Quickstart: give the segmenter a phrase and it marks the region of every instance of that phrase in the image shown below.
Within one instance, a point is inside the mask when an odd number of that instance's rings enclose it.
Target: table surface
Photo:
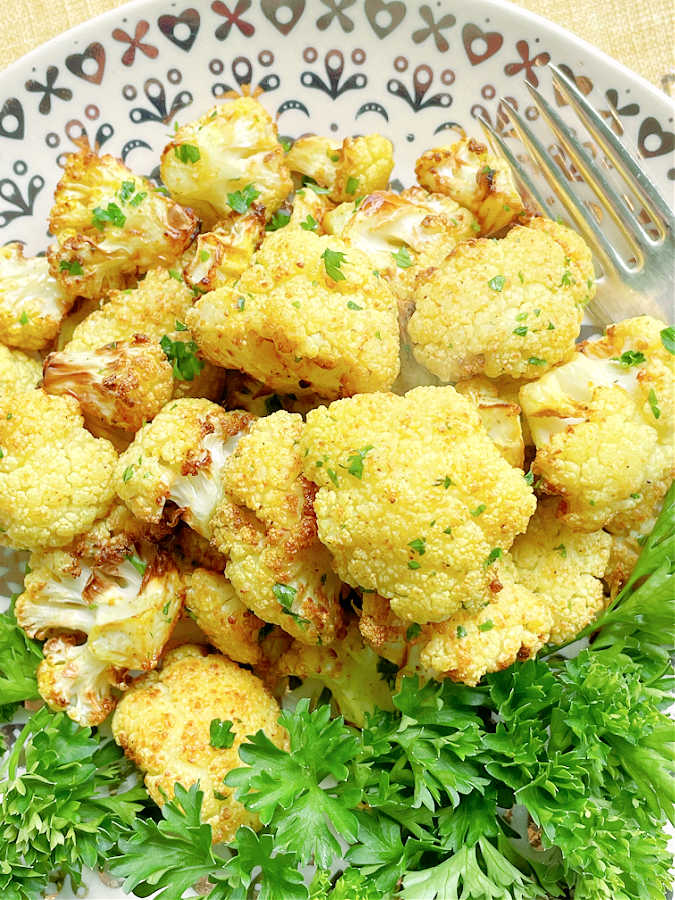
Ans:
[[[675,92],[675,73],[674,62],[675,4],[670,0],[642,0],[637,4],[632,0],[604,0],[594,3],[583,0],[515,0],[518,4],[562,25],[612,56],[671,95]],[[104,11],[124,4],[119,0],[4,0],[0,5],[0,70],[30,50],[63,31]]]

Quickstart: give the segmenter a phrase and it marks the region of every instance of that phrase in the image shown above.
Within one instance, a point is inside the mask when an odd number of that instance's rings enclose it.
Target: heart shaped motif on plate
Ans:
[[[286,35],[290,33],[300,18],[304,11],[305,7],[305,0],[262,0],[261,7],[264,15],[277,29],[281,34]]]
[[[467,23],[462,30],[462,39],[467,56],[472,66],[478,65],[491,57],[498,52],[503,43],[503,36],[497,32],[485,32],[478,26],[472,23]],[[485,46],[484,52],[477,51],[473,48],[476,41],[482,41]]]
[[[13,97],[7,99],[0,110],[0,137],[3,137],[20,140],[24,138],[25,120],[24,113],[22,105],[17,98]],[[11,120],[15,120],[15,123],[10,124]]]
[[[95,42],[89,45],[82,53],[75,53],[66,57],[66,66],[71,73],[84,80],[94,84],[101,84],[105,68],[105,61],[106,57],[105,50],[101,43]],[[96,65],[95,71],[89,72],[84,70],[86,65],[89,60],[93,60]]]
[[[184,9],[178,16],[168,14],[160,16],[157,21],[161,32],[175,45],[187,52],[192,48],[198,34],[200,26],[200,14],[195,8]]]
[[[648,117],[642,123],[639,130],[638,139],[638,146],[641,153],[647,158],[654,157],[670,153],[675,149],[675,134],[662,128],[656,118],[652,117]],[[654,147],[652,142],[650,142],[650,148],[646,146],[647,140],[653,136],[657,136],[659,140],[659,147]]]
[[[365,5],[365,10],[367,18],[375,34],[382,40],[401,24],[406,13],[406,4],[397,0],[388,3],[383,0],[366,0]]]

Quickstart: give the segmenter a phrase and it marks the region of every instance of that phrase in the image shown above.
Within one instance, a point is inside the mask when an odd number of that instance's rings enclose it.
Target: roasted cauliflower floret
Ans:
[[[238,755],[239,745],[250,735],[262,730],[273,743],[286,750],[288,744],[288,735],[277,722],[280,711],[279,706],[257,677],[220,654],[211,654],[203,647],[185,645],[167,653],[162,668],[137,680],[126,693],[116,710],[112,720],[113,734],[117,742],[145,774],[145,784],[151,797],[160,806],[174,795],[174,786],[177,782],[186,788],[198,782],[203,793],[202,820],[211,826],[214,843],[232,840],[240,824],[259,828],[258,818],[233,798],[234,790],[222,783],[226,773],[241,765]],[[231,723],[232,746],[218,747],[211,742],[211,728],[213,723]]]
[[[44,390],[51,394],[63,394],[75,396],[78,400],[83,413],[90,421],[98,419],[111,426],[133,432],[137,431],[145,421],[150,420],[171,399],[174,383],[172,369],[158,343],[152,341],[144,335],[136,335],[134,339],[107,345],[93,351],[61,351],[50,354],[44,362]]]
[[[482,422],[489,436],[505,459],[514,467],[522,468],[524,460],[524,446],[520,406],[511,400],[498,381],[491,380],[483,376],[477,376],[457,383],[456,390],[471,400],[476,405]]]
[[[488,562],[491,553],[508,550],[516,535],[525,530],[536,503],[522,472],[508,465],[488,436],[475,407],[451,387],[419,387],[401,397],[390,394],[366,394],[310,411],[300,445],[305,475],[320,487],[314,502],[320,540],[331,550],[338,575],[352,586],[375,591],[390,599],[395,614],[408,623],[440,622],[463,606],[474,611],[501,589]]]
[[[379,190],[386,190],[394,164],[392,143],[377,133],[364,136],[345,138],[341,146],[338,142],[319,136],[311,136],[298,139],[293,145],[287,156],[287,163],[290,170],[328,190],[329,198],[337,203],[354,200],[358,197]]]
[[[526,533],[517,537],[509,553],[516,567],[516,579],[536,595],[550,610],[553,621],[550,637],[551,642],[557,644],[571,640],[598,616],[605,606],[602,578],[608,563],[612,541],[611,536],[602,530],[587,534],[572,531],[556,516],[557,500],[550,498],[541,502],[530,522]]]
[[[38,385],[42,377],[42,368],[38,360],[18,350],[13,350],[0,344],[0,398],[34,388]]]
[[[664,324],[648,317],[638,317],[610,326],[603,339],[581,343],[572,360],[520,389],[520,402],[529,424],[537,451],[532,471],[542,479],[544,491],[560,496],[559,515],[572,529],[591,532],[622,519],[644,504],[647,495],[656,501],[665,494],[675,471],[675,445],[673,441],[675,411],[673,403],[675,360],[662,344],[659,336]]]
[[[302,476],[302,461],[298,445],[303,426],[301,416],[280,411],[255,422],[239,443],[224,473],[224,496],[212,518],[212,541],[229,559],[225,571],[242,603],[264,620],[279,625],[302,642],[330,644],[342,631],[342,615],[339,600],[341,584],[333,572],[330,555],[317,538],[316,521],[312,504],[316,489]]]
[[[129,447],[120,457],[115,472],[114,484],[118,495],[138,518],[148,522],[159,522],[164,514],[166,501],[172,501],[177,509],[175,518],[180,517],[204,537],[210,538],[210,518],[222,495],[223,472],[241,436],[250,427],[252,416],[239,412],[226,412],[220,407],[205,399],[187,398],[172,401],[149,423],[142,427]]]
[[[294,228],[284,228],[267,236],[252,265],[233,287],[224,287],[201,298],[189,313],[186,320],[205,356],[220,366],[243,370],[275,390],[286,392],[311,391],[329,398],[389,388],[398,373],[398,336],[396,302],[386,282],[376,277],[368,260],[360,251],[345,246],[338,238],[317,236],[312,232]]]
[[[240,601],[235,590],[224,575],[198,567],[190,575],[186,598],[186,607],[193,616],[198,626],[218,650],[235,661],[255,666],[262,661],[262,652],[259,639],[260,629],[266,624],[261,620]]]
[[[254,253],[259,247],[265,235],[265,210],[260,205],[255,205],[244,215],[232,212],[216,224],[211,231],[199,235],[196,242],[186,253],[183,272],[186,283],[198,294],[205,293],[237,280],[250,263]]]
[[[368,195],[358,204],[343,204],[324,218],[324,227],[328,233],[339,235],[347,245],[363,251],[379,273],[389,281],[399,299],[405,299],[411,294],[417,274],[426,267],[440,264],[458,243],[473,236],[472,226],[475,222],[473,215],[449,198],[439,194],[430,194],[417,186],[399,194],[389,191],[377,191]]]
[[[63,319],[73,302],[62,289],[58,281],[50,274],[48,260],[43,257],[24,257],[22,244],[10,243],[0,248],[0,341],[8,346],[29,350],[38,350],[47,346],[55,338]]]
[[[198,233],[198,222],[193,212],[183,208],[162,193],[148,180],[133,173],[120,161],[109,155],[99,156],[87,150],[68,156],[63,176],[56,189],[55,202],[50,215],[50,229],[57,243],[49,247],[48,255],[51,272],[69,297],[98,298],[111,289],[128,287],[133,280],[153,267],[172,265]]]
[[[114,689],[126,687],[126,673],[111,666],[97,658],[92,652],[87,642],[81,644],[73,634],[51,638],[43,645],[44,658],[39,665],[37,671],[38,692],[51,709],[66,712],[70,718],[82,725],[97,725],[104,721],[116,706],[117,698]]]
[[[415,172],[420,184],[428,190],[445,194],[473,212],[477,217],[482,235],[490,235],[500,230],[524,212],[523,203],[513,183],[509,166],[505,161],[489,152],[488,148],[474,139],[470,138],[461,140],[452,145],[426,150],[416,163]]]
[[[31,549],[64,545],[76,535],[88,529],[97,518],[105,514],[114,496],[113,473],[118,454],[107,440],[94,438],[83,426],[83,418],[75,398],[50,396],[40,389],[8,395],[0,402],[0,543],[18,549]]]
[[[356,620],[352,620],[343,639],[328,647],[319,645],[309,646],[296,640],[277,662],[274,669],[278,676],[295,676],[316,685],[317,700],[324,687],[329,689],[341,715],[348,721],[363,728],[367,712],[373,714],[376,708],[387,710],[393,709],[391,688],[382,669],[380,657],[368,646],[364,645]]]
[[[163,152],[161,162],[161,179],[176,200],[194,209],[208,229],[232,211],[241,212],[237,200],[244,203],[250,190],[254,195],[250,198],[264,207],[269,219],[293,189],[283,149],[277,138],[277,127],[269,114],[258,101],[250,97],[240,97],[234,100],[216,105],[199,119],[180,127]]]
[[[419,362],[442,379],[453,381],[479,374],[533,379],[572,355],[582,321],[584,304],[592,297],[594,288],[591,253],[581,238],[561,225],[544,219],[535,219],[528,227],[515,226],[502,241],[483,239],[461,243],[437,269],[429,269],[418,277],[413,295],[416,308],[407,326],[415,355]]]

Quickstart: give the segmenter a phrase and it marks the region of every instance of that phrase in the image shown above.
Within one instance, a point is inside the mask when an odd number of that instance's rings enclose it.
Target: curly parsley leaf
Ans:
[[[260,194],[253,184],[248,184],[243,189],[227,194],[227,201],[229,206],[236,212],[242,214],[246,213],[252,204]]]
[[[300,700],[294,713],[282,712],[278,722],[289,731],[290,751],[281,750],[260,730],[239,747],[239,754],[246,767],[231,771],[225,778],[225,784],[236,788],[236,798],[273,830],[278,848],[296,853],[304,863],[314,858],[319,866],[326,867],[342,852],[333,830],[351,844],[357,839],[358,823],[353,810],[362,798],[359,787],[349,783],[348,763],[357,756],[358,741],[341,717],[331,719],[330,706],[322,706],[310,713],[308,699]],[[334,782],[334,786],[321,786],[329,776]]]
[[[321,256],[327,275],[335,281],[345,280],[345,274],[340,270],[341,264],[346,260],[346,253],[327,248]]]
[[[252,881],[252,872],[260,867],[260,891],[255,895],[260,900],[306,900],[308,892],[298,867],[298,857],[293,853],[278,849],[272,836],[268,834],[259,835],[248,826],[241,826],[231,847],[237,850],[237,854],[225,865],[224,874],[235,888],[239,887],[246,890]]]
[[[675,355],[675,328],[671,326],[663,329],[660,332],[661,341],[664,347],[670,354]]]
[[[27,638],[23,630],[17,626],[12,614],[1,614],[0,619],[0,721],[7,721],[11,719],[18,706],[25,701],[39,698],[36,677],[36,670],[42,658],[42,654],[39,644]]]
[[[215,718],[210,721],[210,743],[211,747],[219,749],[226,749],[232,747],[236,735],[232,732],[233,722],[230,720],[223,720]]]

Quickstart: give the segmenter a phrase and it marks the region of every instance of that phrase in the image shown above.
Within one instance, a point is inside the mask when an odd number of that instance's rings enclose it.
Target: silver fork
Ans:
[[[675,292],[674,275],[675,219],[668,205],[648,177],[573,82],[557,67],[549,65],[555,86],[577,115],[590,135],[622,178],[625,185],[640,201],[659,235],[655,238],[650,234],[627,199],[615,188],[572,131],[538,89],[526,83],[534,102],[562,148],[572,161],[631,248],[633,259],[626,259],[614,245],[586,203],[574,193],[561,170],[521,115],[509,101],[503,100],[502,105],[514,129],[535,165],[591,247],[603,270],[598,282],[598,291],[590,312],[606,323],[641,314],[649,314],[672,323],[674,315]],[[547,216],[548,206],[509,144],[483,117],[479,117],[482,126],[513,168],[520,184]]]

